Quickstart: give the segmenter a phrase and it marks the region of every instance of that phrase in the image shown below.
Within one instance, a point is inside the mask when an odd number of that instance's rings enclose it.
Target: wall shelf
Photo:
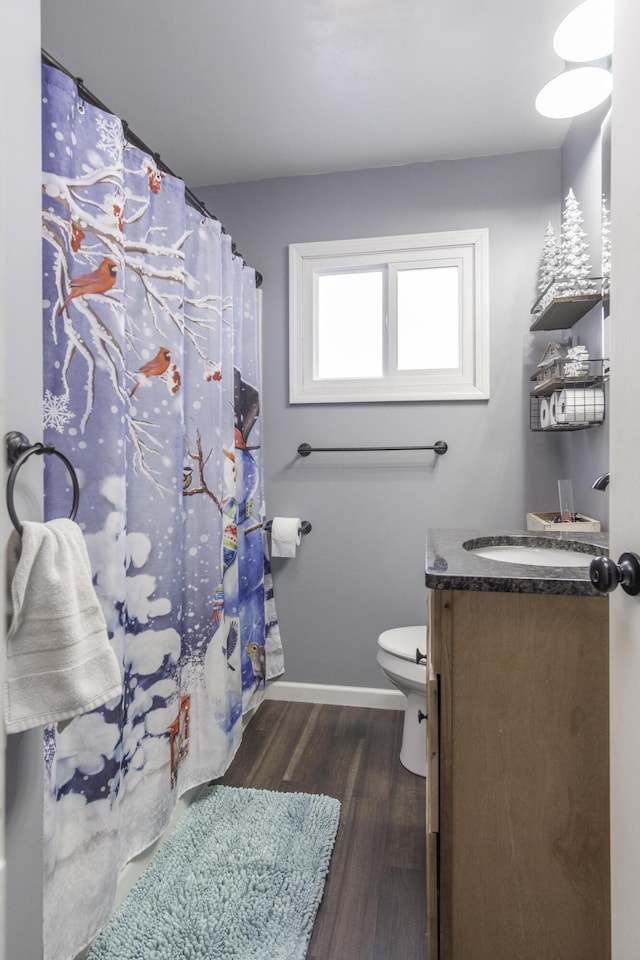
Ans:
[[[595,377],[588,379],[582,378],[582,380],[555,378],[540,384],[530,392],[530,397],[547,397],[552,396],[555,392],[565,389],[576,389],[590,387],[604,382],[604,378],[600,377]]]
[[[579,382],[560,381],[556,389],[550,389],[544,393],[540,391],[530,393],[530,427],[531,431],[560,432],[573,431],[601,425],[605,419],[605,394],[604,390],[605,376]]]
[[[608,297],[608,279],[594,276],[583,282],[589,287],[583,293],[562,293],[562,287],[567,286],[570,281],[562,277],[556,277],[548,285],[534,304],[531,311],[533,318],[530,324],[531,332],[537,331],[567,329],[574,325],[594,307]]]
[[[576,323],[590,310],[602,301],[602,295],[598,293],[567,297],[558,297],[553,299],[535,318],[530,325],[530,331],[568,329]]]
[[[564,368],[574,361],[568,360],[560,360],[546,370],[532,374],[530,380],[536,384],[530,392],[530,397],[549,397],[559,390],[567,388],[585,388],[604,383],[608,378],[608,371],[609,361],[605,359],[595,359],[582,362],[587,368],[580,376],[564,376]]]
[[[532,397],[530,399],[530,430],[533,432],[543,432],[547,433],[556,432],[567,432],[588,429],[592,427],[601,425],[604,421],[604,412],[601,420],[595,420],[587,419],[578,421],[559,423],[550,423],[545,421],[543,413],[542,397]]]
[[[609,376],[609,361],[604,359],[590,360],[586,349],[568,348],[569,340],[549,344],[531,380],[534,385],[530,392],[530,427],[531,431],[566,432],[586,429],[604,423],[606,400],[604,386]],[[603,304],[603,311],[608,308],[609,283],[606,278],[590,278],[584,282],[588,288],[585,292],[567,295],[558,295],[567,284],[566,278],[558,277],[553,279],[533,306],[530,331],[564,330],[573,326],[598,304]]]

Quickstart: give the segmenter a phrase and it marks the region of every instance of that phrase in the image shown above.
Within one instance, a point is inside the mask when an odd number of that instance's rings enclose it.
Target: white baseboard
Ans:
[[[294,682],[275,680],[267,682],[265,699],[327,704],[385,709],[404,710],[406,698],[399,690]]]

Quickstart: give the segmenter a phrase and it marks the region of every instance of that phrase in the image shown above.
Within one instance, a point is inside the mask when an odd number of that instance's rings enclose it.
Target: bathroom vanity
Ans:
[[[588,566],[573,567],[574,558],[559,551],[558,567],[531,565],[525,552],[521,563],[494,558],[483,546],[513,546],[536,543],[543,548],[572,547],[577,552],[607,553],[607,534],[503,534],[497,537],[472,531],[430,530],[427,535],[428,647],[427,910],[430,960],[607,960],[610,956],[608,702],[608,600],[591,587]]]

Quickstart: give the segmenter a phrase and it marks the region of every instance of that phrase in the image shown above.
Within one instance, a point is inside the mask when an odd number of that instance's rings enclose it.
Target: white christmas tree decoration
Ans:
[[[601,224],[602,234],[602,276],[605,281],[609,281],[611,273],[611,220],[606,198],[603,194],[602,199]]]
[[[546,229],[538,276],[538,289],[540,294],[543,294],[558,275],[560,268],[560,253],[558,239],[550,221]]]
[[[556,295],[567,296],[584,294],[593,290],[593,283],[590,278],[591,272],[591,264],[585,232],[582,228],[583,219],[579,204],[571,188],[566,198],[562,219],[560,243],[561,264],[560,273],[560,278],[556,286]]]

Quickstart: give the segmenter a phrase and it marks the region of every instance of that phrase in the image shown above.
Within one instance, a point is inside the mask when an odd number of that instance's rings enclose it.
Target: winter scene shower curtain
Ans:
[[[111,911],[121,867],[160,836],[185,790],[223,774],[241,741],[242,715],[262,700],[266,679],[282,672],[282,650],[263,552],[263,503],[259,401],[259,345],[255,272],[233,254],[231,240],[216,221],[185,204],[184,183],[160,171],[153,158],[126,143],[121,122],[115,117],[82,101],[72,80],[57,69],[43,67],[43,295],[45,439],[69,458],[80,480],[80,507],[76,518],[85,536],[96,590],[122,671],[122,696],[92,712],[45,730],[44,866],[45,960],[70,960],[93,938]],[[45,457],[45,519],[70,515],[71,489],[66,473]]]

